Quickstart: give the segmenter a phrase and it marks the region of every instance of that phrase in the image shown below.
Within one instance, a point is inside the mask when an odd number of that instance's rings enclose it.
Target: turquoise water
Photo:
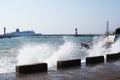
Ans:
[[[120,51],[118,46],[119,46],[120,41],[119,39],[115,42],[117,43],[112,44],[111,47],[107,48],[107,49],[103,46],[105,43],[104,39],[100,37],[82,36],[77,37],[73,36],[37,36],[31,37],[33,36],[30,36],[26,37],[20,37],[8,38],[0,39],[0,73],[4,73],[15,72],[15,66],[17,65],[30,64],[44,62],[48,63],[48,67],[51,68],[56,66],[56,62],[59,60],[78,59],[82,59],[83,63],[85,59],[88,56],[104,55],[107,53],[111,53],[118,52]],[[84,48],[81,47],[81,43],[85,43],[90,42],[92,41],[92,45],[90,49]]]
[[[6,51],[7,53],[7,50],[9,54],[9,50],[16,48],[18,48],[26,44],[33,44],[31,43],[36,44],[44,43],[47,44],[60,45],[64,43],[65,41],[65,39],[69,41],[71,41],[75,42],[79,44],[83,42],[87,42],[93,39],[89,36],[84,37],[80,37],[68,36],[69,37],[65,36],[67,37],[62,36],[64,37],[54,36],[50,36],[52,37],[47,36],[43,37],[45,36],[32,37],[28,36],[29,37],[22,37],[8,38],[0,39],[0,51]]]

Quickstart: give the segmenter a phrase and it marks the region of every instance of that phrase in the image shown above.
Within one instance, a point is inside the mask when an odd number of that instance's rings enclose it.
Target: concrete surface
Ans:
[[[22,75],[16,76],[16,73],[13,72],[13,73],[0,74],[0,80],[120,80],[120,60],[118,61],[108,63],[104,63],[93,66],[87,66],[86,68],[85,64],[82,64],[81,69],[80,67],[68,69],[60,70],[55,69],[49,70],[48,69],[48,73],[41,73],[43,74],[39,73],[38,74]]]

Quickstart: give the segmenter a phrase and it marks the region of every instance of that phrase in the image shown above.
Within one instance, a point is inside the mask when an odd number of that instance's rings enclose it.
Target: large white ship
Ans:
[[[35,35],[38,35],[38,34],[35,33],[34,31],[21,31],[19,29],[16,29],[16,31],[15,32],[7,33],[6,35],[9,35],[9,36],[35,36]],[[39,35],[41,35],[39,34]]]

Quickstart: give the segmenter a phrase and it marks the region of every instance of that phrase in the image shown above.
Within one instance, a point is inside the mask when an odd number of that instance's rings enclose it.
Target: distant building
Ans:
[[[12,36],[10,35],[15,36],[33,36],[38,35],[33,31],[21,31],[18,29],[17,28],[15,32],[7,33],[7,35],[9,35]]]

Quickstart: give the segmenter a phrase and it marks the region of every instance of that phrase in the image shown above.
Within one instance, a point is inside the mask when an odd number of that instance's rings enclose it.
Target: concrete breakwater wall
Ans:
[[[76,59],[74,60],[67,60],[61,61],[57,61],[57,69],[68,68],[74,67],[81,66],[81,59]]]
[[[96,56],[94,57],[87,57],[86,60],[86,64],[87,66],[96,64],[103,63],[104,63],[104,56]]]
[[[107,62],[114,61],[120,59],[120,53],[116,53],[112,54],[107,54],[106,56],[106,60]]]
[[[24,65],[16,66],[16,74],[26,74],[37,73],[46,72],[46,74],[48,70],[48,66],[47,63],[38,63],[40,64],[36,64]],[[57,61],[57,69],[64,69],[73,67],[77,67],[80,66],[81,68],[81,59],[75,59],[73,60],[67,60],[61,61]],[[104,63],[105,61],[104,56],[97,56],[93,57],[87,57],[85,62],[86,64],[86,66],[99,64],[100,63]],[[115,53],[117,54],[107,54],[106,56],[106,60],[107,62],[116,60],[120,59],[120,53]]]
[[[34,73],[47,72],[48,70],[47,63],[41,63],[37,64],[33,64],[25,65],[16,66],[16,73],[17,75],[22,74],[27,74]]]

